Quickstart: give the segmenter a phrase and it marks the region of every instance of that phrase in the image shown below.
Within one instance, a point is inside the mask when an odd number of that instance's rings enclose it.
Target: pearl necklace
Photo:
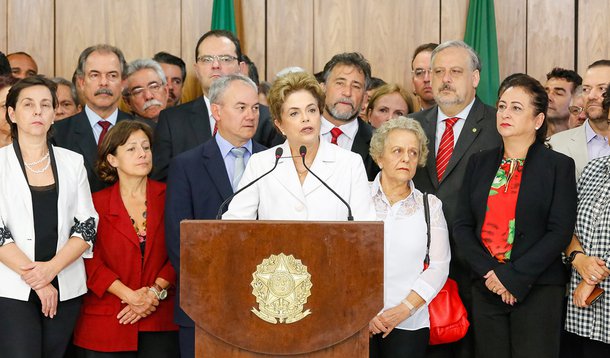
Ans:
[[[25,167],[32,172],[36,174],[40,174],[45,172],[49,167],[51,162],[49,152],[47,152],[42,158],[36,161],[29,163],[24,162]],[[32,167],[41,163],[45,161],[46,160],[48,160],[47,163],[42,169],[38,170],[32,168]]]

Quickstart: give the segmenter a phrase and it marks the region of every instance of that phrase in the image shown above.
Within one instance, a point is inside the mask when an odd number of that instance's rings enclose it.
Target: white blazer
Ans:
[[[83,257],[87,258],[92,257],[92,248],[98,221],[98,216],[94,208],[82,155],[56,146],[52,148],[57,168],[58,200],[58,237],[57,250],[61,249],[72,236],[83,237],[90,246],[82,256],[66,267],[58,275],[60,302],[85,294],[87,290]],[[10,238],[5,235],[4,245],[14,242],[31,260],[35,260],[35,233],[31,192],[12,144],[0,149],[0,231],[10,231]],[[17,273],[0,262],[0,297],[28,301],[31,287],[25,283]]]
[[[554,150],[570,157],[575,161],[576,178],[577,182],[584,168],[589,162],[588,148],[586,139],[585,124],[581,125],[581,126],[568,130],[557,133],[550,137],[549,143]]]
[[[222,219],[242,219],[279,220],[324,221],[347,221],[348,211],[346,206],[317,179],[311,174],[307,175],[303,185],[301,185],[293,160],[290,156],[290,149],[287,141],[281,145],[284,154],[273,172],[239,194],[233,199]],[[363,162],[359,155],[322,140],[310,169],[339,194],[352,208],[354,220],[361,221],[376,221],[376,215]],[[239,189],[271,169],[275,162],[275,147],[252,155],[248,163],[239,185]]]

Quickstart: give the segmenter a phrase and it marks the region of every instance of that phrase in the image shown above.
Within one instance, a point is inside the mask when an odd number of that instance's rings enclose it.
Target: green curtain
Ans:
[[[466,28],[464,37],[464,41],[472,47],[480,56],[482,68],[480,77],[481,79],[477,90],[477,94],[482,101],[489,105],[495,106],[499,84],[498,50],[494,6],[494,0],[470,0]]]
[[[233,0],[214,0],[213,5],[211,28],[213,30],[225,30],[230,31],[237,36],[235,15],[234,4]]]

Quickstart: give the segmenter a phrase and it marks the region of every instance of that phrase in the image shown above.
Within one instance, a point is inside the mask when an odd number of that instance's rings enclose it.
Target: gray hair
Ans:
[[[209,97],[210,103],[221,104],[222,99],[226,90],[230,84],[237,81],[241,81],[247,85],[251,86],[258,94],[258,88],[254,82],[250,78],[240,74],[231,74],[219,78],[213,82],[210,88],[209,93]]]
[[[120,49],[114,46],[106,44],[98,44],[87,48],[81,53],[78,60],[78,64],[76,70],[76,75],[82,78],[85,74],[85,69],[84,69],[86,61],[90,55],[94,52],[109,53],[113,53],[117,56],[119,60],[121,77],[125,79],[125,73],[127,66],[124,55]]]
[[[159,63],[151,59],[138,59],[129,63],[125,74],[125,78],[127,78],[136,72],[140,70],[146,69],[150,69],[154,70],[160,79],[163,85],[167,84],[166,76],[163,71]]]
[[[451,48],[460,48],[464,49],[469,53],[471,69],[472,71],[476,70],[481,71],[481,63],[480,59],[478,55],[474,49],[464,42],[459,40],[451,40],[442,43],[435,48],[432,52],[431,57],[431,63],[434,63],[435,56],[440,52],[446,49]]]
[[[370,144],[369,153],[377,164],[382,155],[385,147],[386,140],[390,132],[398,129],[407,130],[416,135],[420,145],[419,151],[418,166],[424,167],[428,154],[428,140],[422,127],[418,121],[414,119],[400,116],[386,122],[376,129],[371,139]]]
[[[59,87],[59,85],[63,85],[67,86],[70,90],[70,93],[72,98],[74,102],[77,106],[80,104],[77,93],[76,88],[72,82],[67,80],[67,79],[60,77],[54,77],[50,79],[50,80],[57,84]]]

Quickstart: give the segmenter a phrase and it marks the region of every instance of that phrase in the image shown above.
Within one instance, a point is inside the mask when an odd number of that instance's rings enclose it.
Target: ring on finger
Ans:
[[[597,279],[594,275],[591,275],[591,280],[594,281]]]

